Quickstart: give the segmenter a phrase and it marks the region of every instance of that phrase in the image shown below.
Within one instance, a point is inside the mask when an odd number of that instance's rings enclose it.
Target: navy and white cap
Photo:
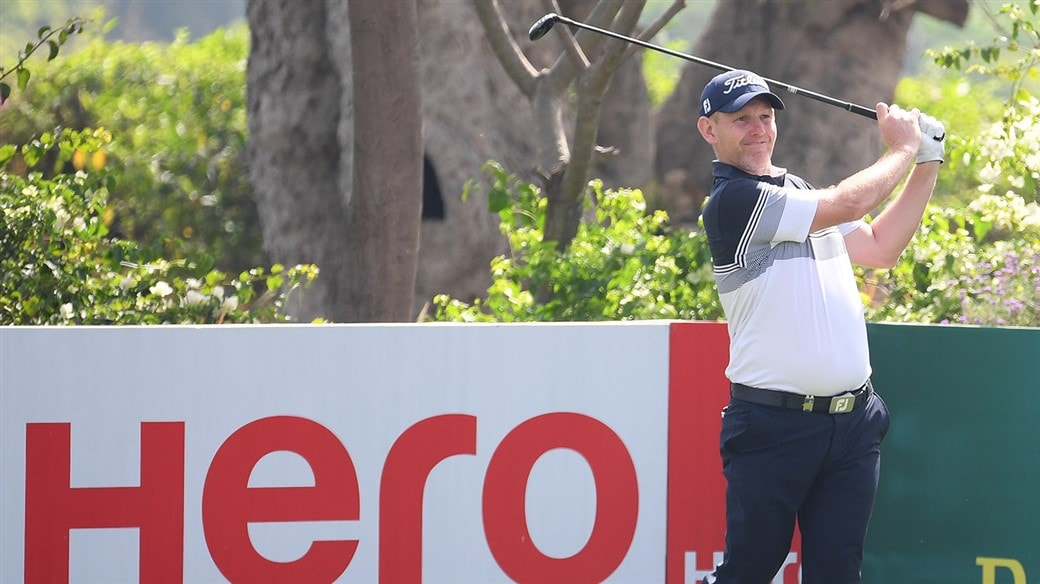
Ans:
[[[717,111],[731,113],[740,110],[751,100],[760,95],[766,95],[776,109],[784,109],[784,103],[776,94],[772,93],[764,79],[754,73],[744,70],[733,70],[715,76],[705,87],[702,93],[699,112],[701,116],[710,116]]]

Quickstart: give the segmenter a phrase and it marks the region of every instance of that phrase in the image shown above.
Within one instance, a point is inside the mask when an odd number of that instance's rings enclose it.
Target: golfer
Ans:
[[[726,489],[726,548],[723,561],[704,582],[708,584],[768,584],[778,571],[790,550],[796,519],[802,536],[802,584],[848,584],[860,582],[863,547],[879,478],[880,444],[890,425],[887,407],[873,390],[863,307],[851,264],[880,268],[893,266],[917,229],[943,159],[944,127],[929,116],[880,103],[876,105],[879,133],[887,151],[872,165],[831,187],[819,189],[772,163],[777,131],[776,114],[785,104],[757,74],[739,70],[716,75],[702,91],[698,131],[714,150],[713,187],[703,214],[719,294],[729,324],[730,358],[726,373],[731,383],[731,400],[724,410],[720,444]],[[903,189],[870,224],[862,219],[889,198],[905,178]]]

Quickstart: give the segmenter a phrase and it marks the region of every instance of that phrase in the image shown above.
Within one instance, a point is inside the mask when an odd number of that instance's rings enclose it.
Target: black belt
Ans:
[[[824,412],[834,414],[842,414],[851,412],[865,402],[874,391],[869,378],[866,383],[856,390],[839,395],[826,397],[799,394],[775,390],[760,389],[737,383],[731,384],[731,396],[736,399],[757,404],[813,412]]]

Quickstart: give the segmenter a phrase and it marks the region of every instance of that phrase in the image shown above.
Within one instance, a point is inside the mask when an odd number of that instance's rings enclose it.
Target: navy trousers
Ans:
[[[818,413],[760,405],[734,399],[725,407],[720,444],[726,482],[727,525],[725,558],[705,584],[768,584],[782,565],[790,549],[796,518],[802,537],[802,584],[853,584],[861,582],[862,551],[879,479],[880,445],[889,427],[889,411],[877,393],[849,414]]]

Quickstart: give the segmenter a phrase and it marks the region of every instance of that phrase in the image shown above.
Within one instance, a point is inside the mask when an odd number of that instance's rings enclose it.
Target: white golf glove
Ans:
[[[921,133],[921,140],[916,158],[916,163],[920,163],[938,161],[941,165],[944,161],[944,151],[945,129],[942,123],[932,117],[922,113],[919,118],[919,122]]]

